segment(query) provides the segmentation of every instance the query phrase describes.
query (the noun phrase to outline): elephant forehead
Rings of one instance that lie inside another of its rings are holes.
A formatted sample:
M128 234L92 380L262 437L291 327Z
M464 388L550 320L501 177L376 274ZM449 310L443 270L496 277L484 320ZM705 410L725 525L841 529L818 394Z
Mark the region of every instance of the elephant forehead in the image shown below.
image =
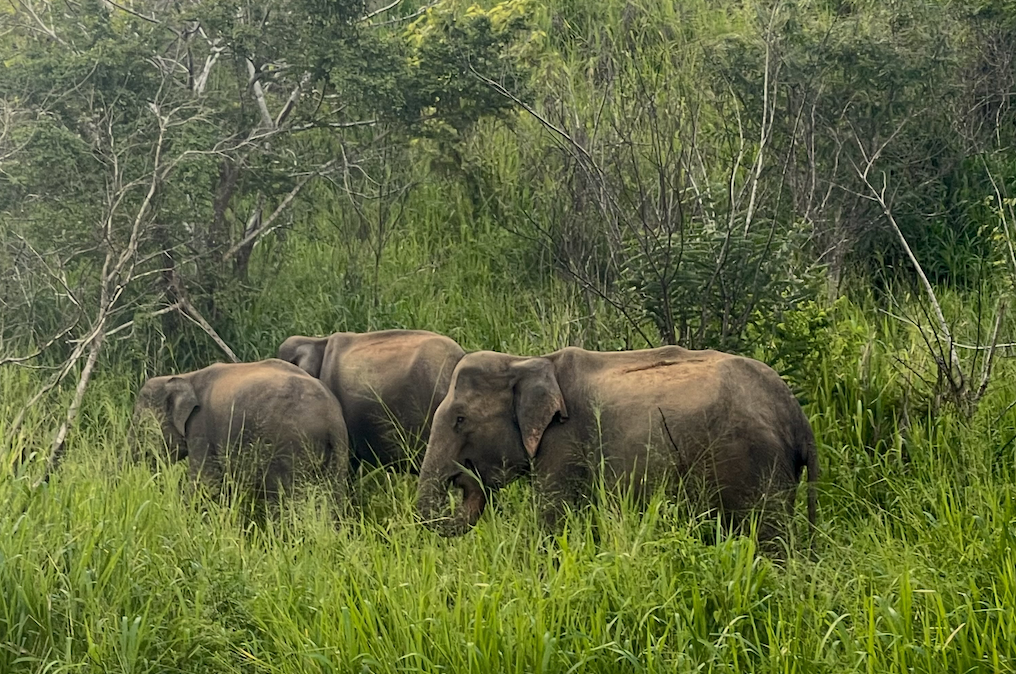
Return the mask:
M163 420L164 412L155 410L152 405L147 405L138 407L135 417L135 423L146 425L155 424L160 424Z
M510 357L492 352L479 352L465 355L459 362L454 372L453 384L463 387L467 386L479 388L486 386L504 386L509 376L510 364Z
M511 391L497 388L486 389L465 387L451 393L447 398L446 413L453 414L460 414L468 411L472 416L476 416L483 412L494 412L511 404Z
M496 400L503 397L510 397L512 389L509 381L504 377L486 376L481 373L459 379L454 383L448 396L451 401L461 405L471 405L483 402L492 403Z
M138 398L147 398L154 397L165 389L166 384L170 378L169 376L163 376L159 377L153 377L148 379L141 388L138 393Z

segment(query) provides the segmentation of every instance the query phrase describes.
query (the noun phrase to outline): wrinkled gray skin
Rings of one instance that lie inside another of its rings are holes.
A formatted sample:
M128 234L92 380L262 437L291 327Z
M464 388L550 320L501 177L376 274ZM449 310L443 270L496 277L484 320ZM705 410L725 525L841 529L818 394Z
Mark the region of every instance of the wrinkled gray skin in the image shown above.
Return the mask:
M137 394L133 427L136 433L147 416L155 416L172 460L188 460L191 481L201 480L216 492L221 486L228 457L230 474L252 484L257 496L275 502L280 492L291 492L307 478L322 482L336 498L336 507L343 507L348 469L348 439L341 408L332 394L317 380L291 364L275 359L252 363L217 364L186 374L150 378ZM137 457L140 448L136 443L132 450Z
M363 461L373 465L384 465L415 472L427 440L434 412L447 392L453 369L465 351L450 338L426 331L386 330L366 333L341 332L322 338L294 336L284 341L278 352L279 358L295 364L312 376L318 377L338 399L343 409L350 436L354 464Z
M776 372L758 361L713 351L692 351L673 346L648 350L602 353L570 347L542 357L521 357L486 351L468 354L457 363L448 394L437 411L419 478L417 508L425 524L445 535L460 535L476 524L490 494L526 474L531 474L546 523L554 528L566 505L576 506L587 500L602 466L605 484L612 489L631 486L642 499L660 484L682 483L682 492L707 510L717 509L733 524L765 504L757 535L765 541L781 534L785 516L791 512L803 468L809 469L809 520L814 523L817 462L811 427L798 402ZM462 491L463 498L452 513L447 493L452 486Z

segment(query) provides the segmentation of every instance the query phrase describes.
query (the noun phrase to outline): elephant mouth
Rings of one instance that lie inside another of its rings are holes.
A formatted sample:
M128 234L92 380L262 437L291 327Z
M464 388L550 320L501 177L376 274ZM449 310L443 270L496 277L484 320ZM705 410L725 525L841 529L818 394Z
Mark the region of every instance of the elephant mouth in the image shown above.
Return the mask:
M461 502L459 508L466 524L470 527L475 526L486 506L487 498L482 485L471 475L465 472L459 472L449 482L449 486L460 492Z
M464 470L456 472L440 482L430 482L422 491L418 500L418 507L425 525L443 536L453 537L463 535L474 527L484 511L487 501L487 497L483 487L476 477L476 472L466 463ZM450 509L449 494L453 489L456 493L456 506Z

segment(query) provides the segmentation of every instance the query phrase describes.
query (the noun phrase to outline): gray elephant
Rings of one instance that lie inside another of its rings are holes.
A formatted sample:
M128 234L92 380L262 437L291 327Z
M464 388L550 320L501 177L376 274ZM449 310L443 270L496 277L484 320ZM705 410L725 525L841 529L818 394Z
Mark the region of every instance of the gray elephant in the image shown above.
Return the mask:
M449 391L437 411L418 483L417 508L425 524L445 535L461 535L477 522L491 493L524 475L531 474L546 522L554 527L566 504L576 506L588 499L600 473L609 489L632 486L642 498L662 483L681 486L683 494L698 499L706 510L718 509L729 523L742 523L749 512L760 514L758 536L765 541L781 534L785 516L792 511L797 487L804 467L809 471L808 516L814 526L816 504L814 485L819 470L811 427L797 400L776 372L755 360L712 351L696 351L671 346L647 350L603 353L571 347L540 357L521 357L486 351L468 354L456 366ZM454 513L449 510L448 490L454 486L464 493Z
M337 508L343 507L348 469L348 436L339 402L321 383L290 363L275 359L252 363L216 364L187 374L153 377L144 384L137 396L134 414L134 429L140 429L145 416L155 416L172 460L187 459L192 482L202 481L217 492L226 473L252 488L256 496L273 503L280 494L300 487L306 478L321 482L334 496Z
M295 336L285 339L278 352L279 358L297 365L309 374L320 379L338 399L344 411L346 424L350 434L353 463L363 462L416 471L429 434L434 412L446 394L453 369L465 351L450 338L427 331L386 330L366 333L341 332L322 338Z

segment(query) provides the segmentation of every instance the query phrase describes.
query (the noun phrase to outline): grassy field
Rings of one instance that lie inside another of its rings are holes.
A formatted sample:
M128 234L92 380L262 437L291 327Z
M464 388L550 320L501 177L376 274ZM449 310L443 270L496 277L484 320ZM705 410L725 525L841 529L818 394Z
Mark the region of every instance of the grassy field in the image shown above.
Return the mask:
M778 562L758 554L751 538L721 536L713 523L659 497L641 510L609 498L569 516L560 535L540 529L529 485L519 482L497 496L474 530L457 540L440 539L415 520L415 479L378 471L356 475L352 503L337 525L313 497L256 524L238 504L190 497L183 464L151 469L123 464L133 396L147 376L196 369L222 357L205 334L174 313L145 318L143 309L175 304L148 266L118 298L135 323L107 339L58 472L40 485L54 431L65 417L77 372L12 426L68 343L86 334L87 316L44 357L0 368L0 673L321 672L569 673L602 672L1016 672L1016 360L1001 352L988 393L970 417L930 399L936 370L914 325L878 309L929 322L932 314L897 287L919 287L879 207L863 208L862 162L881 142L882 163L870 165L932 279L958 343L984 344L990 307L1003 307L1016 282L1011 230L1013 175L1011 46L1016 40L1010 2L951 2L622 0L483 1L490 18L529 15L532 26L510 49L530 65L531 102L548 120L514 112L451 130L425 108L412 128L376 131L399 147L389 168L409 196L373 227L338 185L312 181L254 249L249 269L219 269L220 251L194 227L218 205L218 157L156 189L145 264L163 265L165 251L224 340L245 361L272 356L285 336L417 327L447 334L467 348L537 355L569 345L605 350L645 347L641 334L660 335L649 314L663 306L700 313L704 344L721 320L689 288L716 305L749 296L743 352L775 366L797 393L815 429L822 473L815 545ZM95 49L104 66L76 60L80 82L45 20L77 36L78 12L125 12L147 23L149 4L166 8L195 36L187 4L43 3L18 3L1 12L23 18L22 32L0 31L12 54L0 141L21 143L20 120L41 120L43 153L7 161L0 219L15 258L38 275L0 275L0 312L0 356L25 354L70 320L71 286L98 295L99 242L117 243L93 215L106 207L86 186L103 183L103 155L93 153L95 103L131 84L136 60L164 70L162 33L149 59L107 37ZM305 169L349 142L353 161L379 162L352 123L332 136L279 138L276 150L236 155L242 189L227 199L236 235L256 221L247 210L278 203ZM558 250L575 243L574 258L631 304L638 326L564 276ZM443 3L423 24L393 24L401 40L433 40L444 9L475 17L483 12L465 1ZM110 133L110 150L131 152L110 186L148 165L149 142ZM236 85L211 82L223 102L204 116L233 139ZM665 306L648 266L661 255L681 269ZM335 47L335 105L346 108L344 66L372 57ZM53 185L82 170L68 156L102 173L65 193L82 198L79 210ZM220 47L233 60L257 34L252 22ZM268 3L263 16L322 9L339 3ZM596 181L571 143L584 144L611 178ZM35 95L61 111L65 126L47 126L56 112L16 106ZM261 72L298 73L283 49ZM137 111L159 107L138 96L123 125L131 135ZM83 250L58 276L50 266L65 250ZM646 216L654 203L678 204L678 215ZM292 35L293 55L312 50L309 35ZM1012 342L1016 324L1011 306L999 335ZM802 493L793 530L806 533ZM616 237L605 214L630 224ZM828 246L845 249L834 274ZM826 304L830 277L844 296ZM255 91L242 67L238 89ZM578 141L546 130L557 123ZM32 91L42 75L54 89Z
M642 511L611 501L571 516L564 534L551 536L538 527L528 484L518 484L501 494L473 532L457 540L440 539L414 521L414 479L380 472L358 476L354 504L338 528L310 501L289 506L279 518L256 526L230 505L186 498L184 467L121 468L132 393L146 372L109 362L91 390L66 463L49 483L33 489L42 462L18 463L20 452L43 449L61 409L58 398L33 411L16 438L5 430L38 381L31 370L0 370L0 432L4 445L0 506L0 672L398 672L699 672L999 672L1016 670L1016 380L1011 362L1002 361L990 393L969 422L946 409L933 417L922 400L903 396L907 371L897 358L920 368L920 342L898 324L877 320L843 300L833 308L831 325L813 339L821 345L796 386L815 427L823 469L819 530L812 559L799 553L780 565L756 554L752 539L737 537L712 543L714 523L690 518L681 505L658 500ZM534 353L576 342L607 349L624 346L624 329L548 274L545 288L513 283L513 265L530 264L497 229L478 235L449 227L445 239L404 237L387 254L377 306L343 287L354 261L334 247L299 241L271 285L241 315L236 347L248 358L269 355L284 334L388 326L426 327L452 334L467 347ZM149 371L171 366L152 361Z

